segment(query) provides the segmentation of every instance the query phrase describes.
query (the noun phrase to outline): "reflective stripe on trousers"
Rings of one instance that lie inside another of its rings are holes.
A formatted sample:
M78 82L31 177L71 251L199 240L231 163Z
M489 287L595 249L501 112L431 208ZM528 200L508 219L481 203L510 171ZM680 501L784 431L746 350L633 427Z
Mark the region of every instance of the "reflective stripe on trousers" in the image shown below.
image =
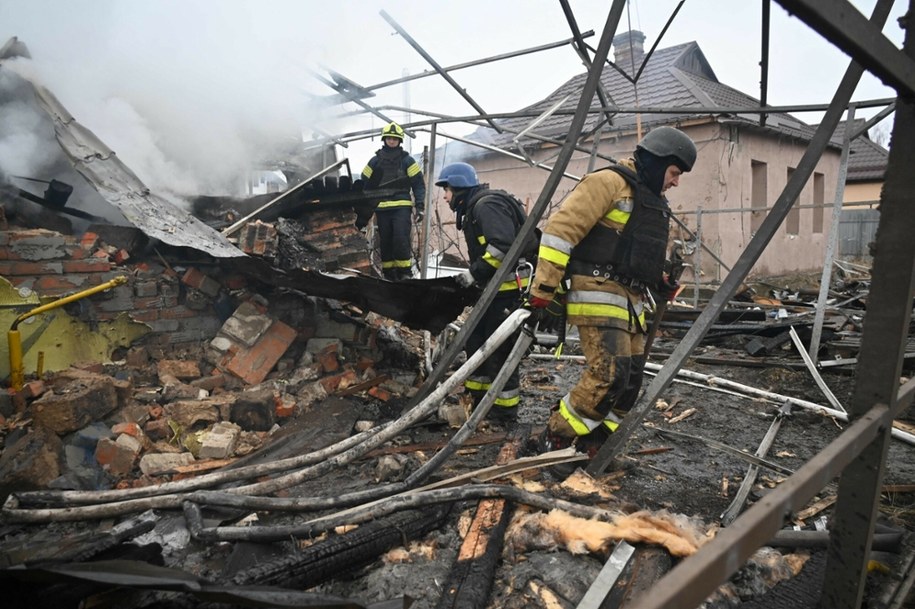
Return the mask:
M634 404L641 386L643 373L645 334L631 333L621 329L608 327L579 326L580 344L586 360L586 367L577 383L560 402L560 408L552 414L549 423L551 430L561 436L586 435L603 423L612 432L618 427L622 417Z

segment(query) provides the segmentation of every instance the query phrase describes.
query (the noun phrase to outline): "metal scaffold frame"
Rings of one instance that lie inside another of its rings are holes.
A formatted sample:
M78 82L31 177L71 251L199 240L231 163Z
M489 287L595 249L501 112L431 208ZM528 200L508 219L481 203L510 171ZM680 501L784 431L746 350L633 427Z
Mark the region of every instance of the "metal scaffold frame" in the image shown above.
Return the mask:
M625 444L658 396L666 389L738 289L793 206L846 111L849 126L843 141L840 182L845 178L849 142L895 110L896 118L881 204L870 296L858 363L855 393L848 411L850 426L834 441L764 499L757 502L693 556L683 561L635 605L636 609L696 607L780 529L788 516L839 475L839 493L830 534L826 578L831 582L822 593L821 607L857 609L861 602L893 419L915 396L915 380L898 387L912 306L915 259L915 216L906 207L915 191L915 175L910 171L915 155L911 134L915 129L915 41L909 28L902 51L894 46L881 32L894 2L879 0L869 21L846 0L776 0L787 10L853 58L828 106L767 107L769 0L763 0L761 108L624 108L616 106L599 84L626 1L613 1L598 47L593 51L585 45L566 2L561 0L573 35L572 41L589 71L564 141L552 142L560 149L553 164L534 164L550 174L517 240L457 335L413 400L421 401L439 384L517 260L522 244L543 216L563 176L574 150L591 152L578 141L589 113L603 113L605 126L616 112L717 114L726 112L759 113L761 125L769 113L825 109L825 114L795 171L760 227L688 333L682 339L617 432L613 434L587 468L591 474L601 473ZM897 90L898 98L872 102L886 107L860 130L852 132L855 111L870 104L850 100L865 69ZM431 130L433 155L437 136L447 136L438 129L442 123L462 122L495 126L495 119L528 116L535 121L542 113L487 114L465 94L479 114L460 118L427 113L432 119L413 122L405 127ZM453 87L462 90L447 73L455 68L442 68L411 39L411 43ZM339 135L343 142L374 135L368 131ZM906 26L914 28L915 0L910 0ZM825 300L822 290L817 303L817 324L821 324ZM482 147L530 162L526 157L496 147ZM549 142L530 127L524 135ZM597 581L588 598L604 592ZM833 208L841 206L840 183ZM835 228L826 258L833 254ZM601 106L591 107L596 94ZM823 289L829 289L824 269ZM366 90L402 81L390 81Z

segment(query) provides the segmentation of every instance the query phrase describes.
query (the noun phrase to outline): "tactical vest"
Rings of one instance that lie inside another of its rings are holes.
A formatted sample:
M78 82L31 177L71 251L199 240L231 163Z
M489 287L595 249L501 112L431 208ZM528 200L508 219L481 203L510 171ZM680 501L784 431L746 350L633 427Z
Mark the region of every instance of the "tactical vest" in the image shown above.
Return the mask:
M486 245L480 243L479 239L483 233L477 224L476 218L473 211L478 202L485 198L490 197L496 198L504 202L511 212L516 228L520 229L527 220L527 215L521 202L515 197L504 190L483 188L479 192L475 193L467 203L467 215L470 221L464 224L465 237L468 247L468 253L471 259L481 257L485 251ZM536 229L529 235L525 246L521 251L520 256L526 258L529 262L533 263L537 255L540 230Z
M397 148L390 151L384 149L380 150L377 156L378 160L374 171L380 174L379 180L375 187L390 188L392 183L396 184L395 188L401 188L406 185L407 194L406 198L409 198L409 184L407 181L407 176L403 161L404 157L409 156L407 152L401 148Z
M600 223L596 224L580 243L572 251L569 264L570 271L575 274L603 274L626 283L639 283L652 287L656 286L662 279L669 233L669 207L665 198L654 194L638 178L635 172L624 166L614 165L603 169L614 171L624 178L633 190L634 196L633 208L629 218L621 232Z

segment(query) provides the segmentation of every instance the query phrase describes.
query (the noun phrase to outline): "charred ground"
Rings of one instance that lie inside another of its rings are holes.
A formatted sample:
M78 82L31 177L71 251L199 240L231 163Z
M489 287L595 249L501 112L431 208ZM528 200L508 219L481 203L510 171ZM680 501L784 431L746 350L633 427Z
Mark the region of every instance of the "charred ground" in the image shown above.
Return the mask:
M824 395L788 343L762 359L747 356L747 344L759 334L733 332L704 341L683 368L709 376L706 382L674 382L651 408L613 468L592 481L563 484L537 467L512 476L509 482L545 498L627 514L669 514L696 535L713 535L748 470L749 462L713 443L754 454L783 405L778 398L764 399L725 388L715 378L826 406ZM173 568L201 581L239 588L268 585L328 596L328 607L347 599L369 606L393 602L418 608L465 606L451 598L454 568L480 501L464 500L445 506L408 510L361 525L363 539L354 543L341 528L267 541L195 539L186 511L156 510L153 530L85 559L126 558ZM489 575L467 586L480 607L574 607L595 580L612 546L605 543L585 550L558 531L531 525L538 510L510 503L509 518L491 534L496 554ZM493 466L504 446L520 435L518 456L529 454L554 402L576 382L583 365L579 360L551 358L547 347L538 347L522 364L522 405L517 427L484 422L459 450L428 478L431 483ZM372 452L277 494L282 497L318 500L402 484L454 436L456 429L435 415L405 429ZM348 437L367 426L397 420L410 400L407 393L383 401L364 392L326 397L281 424L260 448L232 465L264 463L320 449ZM880 555L889 572L872 574L867 607L881 607L912 555L910 536L915 521L911 485L915 475L912 447L895 440L890 445L881 511L884 525L903 532L903 543L896 553ZM761 468L747 503L756 502L838 436L846 424L806 408L794 407L783 421L765 458L780 469ZM179 592L122 589L115 604L97 588L56 584L39 593L27 585L10 597L14 606L75 606L87 601L121 607L226 607L243 605ZM732 607L762 601L777 582L791 578L813 551L771 550L757 557L705 605L706 609ZM4 557L13 564L22 551L42 549L83 534L93 538L116 522L109 521L6 526L3 531ZM210 507L201 511L202 526L294 526L323 515L335 515L342 507L311 510L303 513ZM835 480L786 524L812 529L819 518L828 524ZM855 383L853 367L838 367L822 377L840 403L849 406ZM679 560L655 543L640 543L636 554L661 575ZM683 332L675 324L660 336L651 363L662 364ZM621 579L629 585L617 591L611 606L624 607L639 587L630 573ZM564 354L577 355L575 341L570 339ZM191 360L202 356L191 350L182 355ZM114 367L107 372L116 377L124 372Z

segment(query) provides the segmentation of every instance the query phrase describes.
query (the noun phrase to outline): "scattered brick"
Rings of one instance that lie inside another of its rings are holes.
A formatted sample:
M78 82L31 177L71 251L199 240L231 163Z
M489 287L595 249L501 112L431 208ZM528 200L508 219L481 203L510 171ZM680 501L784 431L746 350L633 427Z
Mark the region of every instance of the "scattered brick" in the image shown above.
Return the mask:
M263 381L276 363L283 355L296 338L296 333L294 329L279 321L274 321L268 330L253 347L239 351L226 363L226 369L249 384L256 385Z
M96 233L87 231L82 236L80 239L80 247L85 250L91 250L95 249L98 245L99 237Z
M392 393L380 387L374 387L368 390L368 394L384 402L389 401L392 397Z
M34 399L44 394L47 389L44 383L40 380L33 380L25 383L20 391L26 399Z
M161 360L157 362L157 372L160 380L167 376L172 377L183 381L197 379L201 376L201 373L198 362L194 361L180 360Z
M277 418L287 418L293 416L296 411L296 400L290 396L284 395L278 400L277 400L275 412Z
M158 418L148 421L143 427L144 434L152 441L169 440L174 434L168 423L168 420L164 418Z
M203 273L194 267L189 267L182 277L181 282L188 286L199 290L210 297L214 297L218 295L221 289L221 284Z
M113 433L117 435L122 434L126 434L138 438L142 437L143 433L139 425L134 422L123 422L113 425L111 429Z
M211 392L219 388L225 387L227 380L224 374L216 371L211 375L192 380L190 384L195 387Z
M102 468L115 476L124 476L130 473L137 458L137 452L133 448L122 443L111 439L103 438L98 442L95 452L95 458Z

